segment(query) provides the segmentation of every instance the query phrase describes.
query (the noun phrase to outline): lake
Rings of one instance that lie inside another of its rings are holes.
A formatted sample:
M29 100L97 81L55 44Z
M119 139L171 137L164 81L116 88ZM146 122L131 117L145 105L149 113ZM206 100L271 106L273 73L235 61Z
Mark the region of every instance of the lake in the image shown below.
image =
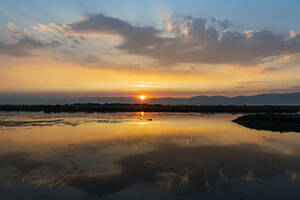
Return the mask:
M104 199L123 199L225 199L300 199L300 134L291 132L286 133L252 130L234 123L231 121L241 115L221 114L207 115L195 113L146 113L142 112L132 113L69 113L49 114L34 112L0 112L0 199L76 199Z

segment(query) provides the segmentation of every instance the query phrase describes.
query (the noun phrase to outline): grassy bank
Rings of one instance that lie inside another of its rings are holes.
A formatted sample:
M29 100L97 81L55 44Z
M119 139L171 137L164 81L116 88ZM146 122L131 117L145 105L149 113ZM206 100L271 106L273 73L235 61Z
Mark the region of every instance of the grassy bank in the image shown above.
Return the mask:
M288 132L300 132L300 115L292 114L254 114L250 115L246 115L239 117L232 121L234 122L249 128L259 130L267 130L271 131Z
M261 105L257 106L245 105L176 105L176 106L145 104L69 104L65 105L0 105L0 111L14 111L43 112L102 112L138 112L142 111L147 112L188 112L211 113L270 113L295 113L300 110L300 106L281 106Z

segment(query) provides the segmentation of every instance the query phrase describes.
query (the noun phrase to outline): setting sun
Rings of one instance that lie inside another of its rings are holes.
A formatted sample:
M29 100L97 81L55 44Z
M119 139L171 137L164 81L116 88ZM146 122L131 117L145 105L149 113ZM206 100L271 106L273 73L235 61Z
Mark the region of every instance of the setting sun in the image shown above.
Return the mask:
M147 96L145 95L141 95L140 94L139 99L143 101L147 99Z

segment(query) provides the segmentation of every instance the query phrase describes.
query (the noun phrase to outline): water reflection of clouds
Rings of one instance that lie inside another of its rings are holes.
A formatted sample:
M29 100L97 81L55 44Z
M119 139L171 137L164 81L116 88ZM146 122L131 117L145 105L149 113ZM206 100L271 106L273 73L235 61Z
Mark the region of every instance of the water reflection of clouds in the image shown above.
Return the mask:
M82 119L93 123L84 123L77 126L41 127L30 130L17 129L14 134L0 134L0 152L0 186L3 180L12 188L23 186L34 191L36 187L54 188L57 190L68 191L71 187L73 192L69 192L71 196L82 192L104 198L110 195L114 195L145 184L147 189L139 192L151 191L153 187L158 194L169 197L184 195L206 194L217 191L228 191L237 189L237 183L250 188L256 187L261 182L267 182L277 177L284 177L295 182L299 181L300 167L300 158L297 154L299 148L298 136L294 134L281 135L249 130L230 124L231 115L204 116L182 115L178 117L172 115L152 115L153 121L141 120L135 115L132 119L126 114L124 123L106 123L116 119L116 114L111 117L87 118ZM99 127L95 120L106 120ZM43 192L54 194L54 190L48 189ZM149 124L140 128L140 122ZM147 119L151 117L147 114Z
M91 194L100 196L121 191L137 184L161 184L160 189L171 195L202 192L205 191L224 190L232 187L233 182L237 180L242 181L259 181L268 180L278 176L289 176L295 180L300 171L300 161L299 157L291 156L285 156L281 154L273 153L267 153L255 145L247 144L232 146L198 146L186 147L165 143L158 146L156 150L139 154L131 155L120 158L117 163L122 169L116 173L108 173L96 172L91 169L81 173L76 172L66 173L62 176L58 176L56 180L52 178L52 181L57 181L57 183L44 181L45 183L62 187L67 186L74 187ZM290 171L294 173L287 173Z

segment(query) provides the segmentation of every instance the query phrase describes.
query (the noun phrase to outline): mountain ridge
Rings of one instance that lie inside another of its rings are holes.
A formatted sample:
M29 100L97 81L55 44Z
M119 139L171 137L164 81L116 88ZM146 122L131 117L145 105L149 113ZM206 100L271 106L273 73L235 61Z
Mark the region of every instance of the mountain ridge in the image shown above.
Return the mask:
M152 104L175 105L244 105L242 104L249 105L295 105L300 104L300 92L295 92L293 93L277 93L261 94L245 96L240 95L232 97L222 96L218 95L214 96L200 95L187 98L166 97L156 98L150 98L144 103ZM62 104L85 103L97 103L101 104L108 103L119 103L130 104L141 103L138 99L134 97L64 97L25 97L4 95L0 95L0 104Z

